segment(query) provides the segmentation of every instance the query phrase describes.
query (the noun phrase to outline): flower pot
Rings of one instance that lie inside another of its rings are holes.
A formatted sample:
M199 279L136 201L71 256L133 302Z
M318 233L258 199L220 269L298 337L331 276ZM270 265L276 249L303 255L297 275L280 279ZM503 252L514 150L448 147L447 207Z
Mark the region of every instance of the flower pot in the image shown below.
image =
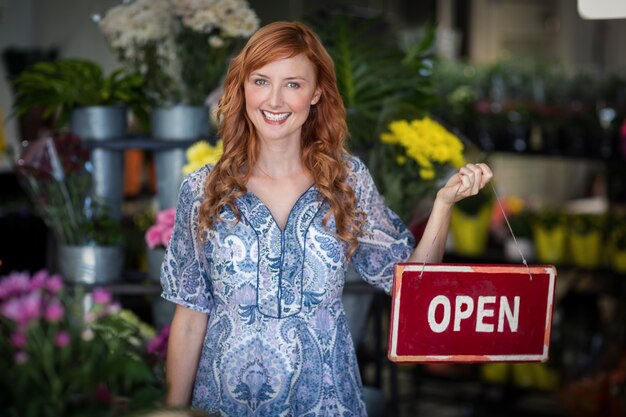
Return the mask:
M599 266L601 258L602 236L601 232L590 232L585 234L573 233L570 234L570 238L571 260L574 265L578 267L591 269L596 268Z
M464 212L456 207L453 207L450 225L453 243L455 252L460 255L473 257L483 254L486 248L488 239L490 218L492 211L492 204L487 204L480 208L479 212L474 215L468 214Z
M159 108L153 108L151 115L151 123L152 135L155 139L166 140L193 140L208 136L209 132L209 108L205 106L190 106L181 104L169 107ZM169 149L155 152L154 156L157 180L157 201L159 209L171 208L176 206L179 188L182 181L182 169L186 161L184 149Z
M618 250L617 249L613 251L611 258L611 266L614 271L622 274L626 274L626 249Z
M208 136L209 132L209 108L206 106L192 106L180 104L168 107L158 107L151 110L151 127L152 135L155 139L170 140L190 140L197 139Z
M92 245L82 246L60 245L58 255L60 273L66 281L74 283L89 284L94 284L115 282L120 280L122 274L124 263L124 246L98 246Z
M538 260L543 263L550 264L559 264L563 263L565 259L566 243L566 237L567 235L565 226L559 226L549 229L536 225L533 228L533 237L535 244Z
M74 109L71 114L70 125L70 131L85 140L97 141L123 139L127 133L127 110L125 106L88 106ZM121 150L112 150L95 147L92 152L91 158L93 166L93 182L94 192L109 208L111 218L121 218L121 207L123 199L124 155Z

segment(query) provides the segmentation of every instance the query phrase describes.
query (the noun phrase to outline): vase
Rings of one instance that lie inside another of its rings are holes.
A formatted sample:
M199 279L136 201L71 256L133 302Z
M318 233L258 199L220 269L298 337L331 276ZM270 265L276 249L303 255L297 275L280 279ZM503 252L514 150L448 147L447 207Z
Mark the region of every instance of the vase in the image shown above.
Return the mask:
M63 245L59 245L58 262L60 272L64 279L69 282L83 284L98 284L115 282L120 280L124 265L124 246L107 246L87 245L83 246Z
M72 111L70 121L70 131L84 140L91 141L120 140L126 137L127 131L127 107L121 106L93 106L76 108ZM96 196L108 206L110 216L118 220L121 216L121 209L123 197L124 163L124 154L122 150L114 150L99 148L95 146L91 155L91 159L93 166L93 189Z
M200 139L209 135L209 108L205 106L191 106L179 104L169 107L153 108L151 115L151 122L152 136L158 140L186 141ZM154 155L157 181L157 202L160 210L175 207L177 202L179 188L182 181L182 169L186 162L185 149L171 149L157 150Z
M453 207L450 224L451 232L455 252L459 255L473 257L481 255L484 253L487 245L489 232L489 224L492 211L492 204L487 204L480 208L478 213L473 215L464 212L457 207Z

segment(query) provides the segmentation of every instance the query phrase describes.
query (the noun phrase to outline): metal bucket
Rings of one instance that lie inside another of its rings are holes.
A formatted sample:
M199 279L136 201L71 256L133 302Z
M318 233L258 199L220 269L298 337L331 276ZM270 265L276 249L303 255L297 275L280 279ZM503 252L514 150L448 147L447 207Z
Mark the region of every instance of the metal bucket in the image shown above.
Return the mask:
M152 138L163 140L193 140L208 136L209 132L209 108L205 106L192 106L180 104L175 106L152 109L151 120ZM185 151L181 149L158 150L154 153L157 182L157 202L160 210L175 207L177 203L179 189L183 178L182 169L186 162Z
M148 248L146 251L147 256L147 271L148 279L155 282L160 282L161 267L164 259L165 253L165 248L158 248L152 249Z
M86 140L93 141L114 140L126 138L127 132L127 110L125 106L91 106L73 109L71 116L70 125L71 132ZM124 168L124 153L120 150L111 150L97 147L92 152L91 159L93 166L93 186L95 195L109 207L109 215L117 219L121 218L121 209L123 198Z
M183 178L182 169L186 162L185 150L181 149L171 149L169 150L163 150L155 151L154 156L155 168L157 180L157 203L160 210L176 207L179 190Z
M127 107L120 105L118 106L93 106L74 108L71 114L70 125L70 131L85 140L102 140L121 139L127 136Z
M107 283L120 281L124 265L124 247L120 246L82 246L60 245L58 256L60 273L66 281L74 283L89 284Z
M192 106L180 104L169 107L161 107L152 109L151 116L151 126L152 136L157 139L176 140L190 140L202 137L206 137L209 133L209 108L206 106Z

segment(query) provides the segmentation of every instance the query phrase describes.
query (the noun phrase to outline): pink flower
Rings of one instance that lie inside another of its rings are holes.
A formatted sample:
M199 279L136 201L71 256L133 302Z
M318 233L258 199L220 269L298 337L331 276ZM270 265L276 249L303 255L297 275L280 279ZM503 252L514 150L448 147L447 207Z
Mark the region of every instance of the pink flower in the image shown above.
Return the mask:
M26 363L28 360L28 354L24 351L19 351L15 354L14 359L14 360L17 365L20 365Z
M162 236L162 244L167 248L170 242L172 234L173 234L173 230L172 228L168 228L164 230Z
M1 315L13 321L21 326L29 325L30 321L40 316L42 304L41 296L39 292L34 292L27 295L16 298L12 298L2 305L0 312Z
M44 314L45 320L52 322L56 322L60 320L63 316L65 311L63 305L57 300L52 301L46 308Z
M0 279L0 300L4 299L27 292L30 288L30 284L29 277L28 273L22 272L13 272L5 277Z
M46 286L46 282L48 278L48 273L44 270L40 270L32 276L30 283L30 286L31 290L37 290L45 287Z
M165 325L157 336L149 341L147 345L147 353L154 354L162 358L165 358L167 353L167 347L170 330L170 325Z
M102 305L108 304L110 303L112 298L110 292L101 288L95 288L92 294L92 296L94 303Z
M176 212L176 208L169 208L171 209L162 210L156 213L156 223L147 230L145 236L145 240L149 248L153 249L157 247L167 247L171 237L174 225Z
M145 239L147 244L150 249L153 249L161 245L163 245L162 241L163 229L160 225L156 224L148 229L145 235Z
M176 208L172 208L168 209L162 210L156 213L156 224L163 226L168 226L173 227L175 220Z
M55 338L55 345L60 348L68 346L71 340L70 335L67 331L63 330L62 330L57 333L57 334Z
M108 404L112 402L113 398L110 392L105 385L98 385L96 388L95 397L98 402Z
M50 276L46 284L47 289L53 294L57 294L62 288L63 287L63 283L62 279L60 275L52 275L54 276Z
M17 332L12 334L11 339L11 343L13 347L18 348L22 348L26 346L27 340L26 335L21 332Z

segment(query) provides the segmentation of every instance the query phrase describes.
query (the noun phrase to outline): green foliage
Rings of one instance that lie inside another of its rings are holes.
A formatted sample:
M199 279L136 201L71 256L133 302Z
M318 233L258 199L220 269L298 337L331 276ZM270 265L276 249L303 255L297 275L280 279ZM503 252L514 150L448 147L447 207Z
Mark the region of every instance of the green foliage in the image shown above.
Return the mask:
M313 23L334 61L338 86L347 110L347 120L351 138L349 146L353 152L362 157L376 146L379 134L392 119L412 119L424 115L428 106L434 99L434 93L430 79L432 68L430 57L430 50L434 37L434 28L429 28L424 39L406 51L402 51L393 35L382 30L383 23L381 19L359 19L342 14L337 14L329 19L328 16Z
M494 198L490 187L483 187L476 195L465 198L457 202L455 205L456 208L469 215L477 215L480 211L485 206L493 203Z
M18 76L15 82L16 98L14 105L16 115L24 114L33 109L39 107L43 108L43 117L58 117L56 124L58 129L64 127L69 119L72 109L77 107L92 106L127 105L144 125L148 123L148 101L142 91L144 80L142 76L136 74L132 74L125 69L117 69L109 75L105 76L100 66L93 62L80 59L64 59L50 62L40 62L25 70Z

